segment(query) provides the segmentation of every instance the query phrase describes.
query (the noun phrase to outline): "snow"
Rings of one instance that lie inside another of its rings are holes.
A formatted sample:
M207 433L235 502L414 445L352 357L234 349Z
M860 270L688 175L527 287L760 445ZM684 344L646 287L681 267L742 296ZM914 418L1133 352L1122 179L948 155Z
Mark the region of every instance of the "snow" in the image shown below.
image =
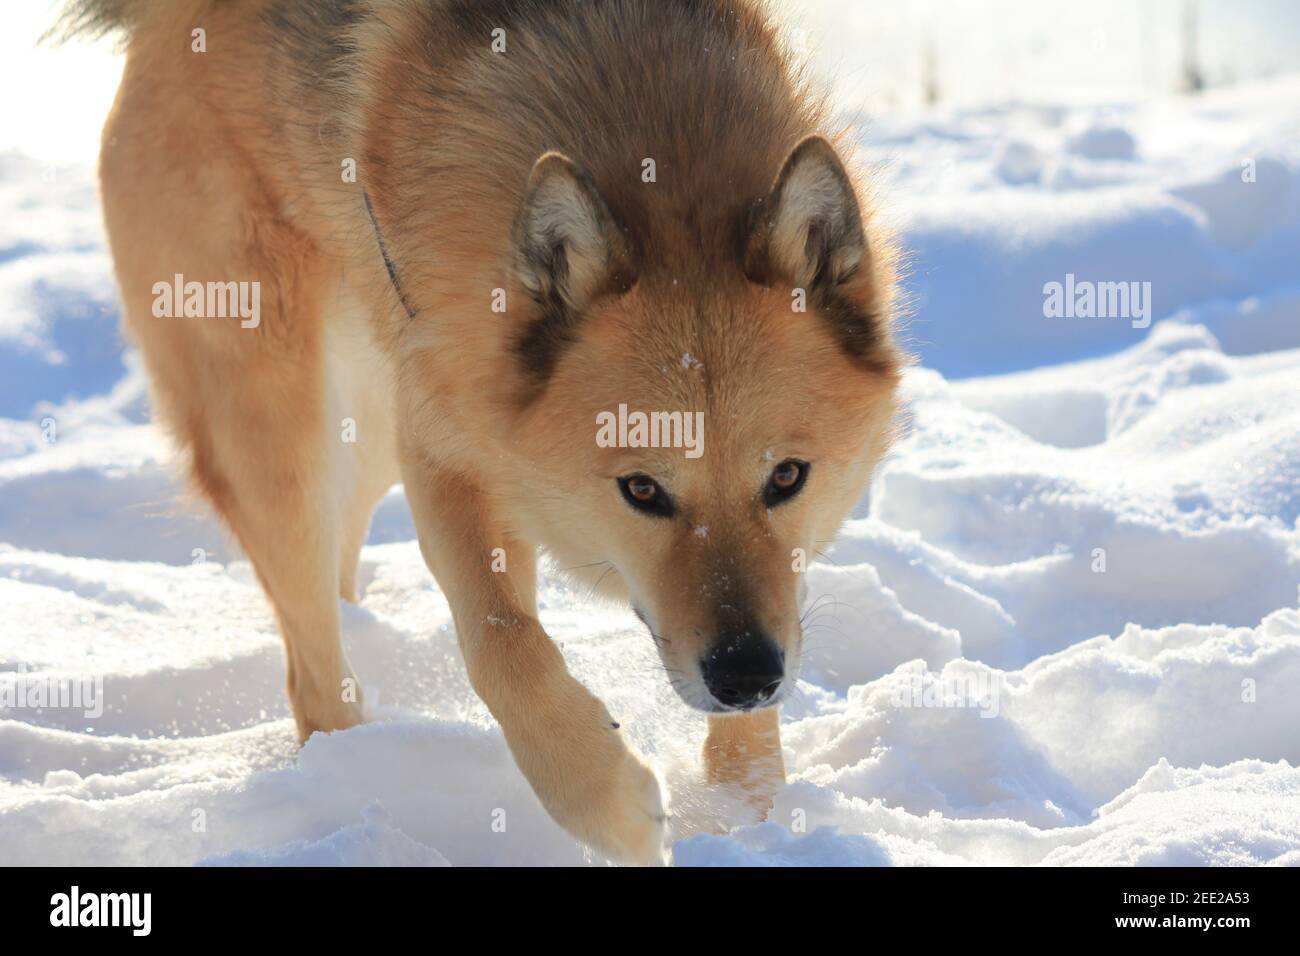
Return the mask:
M1229 355L1300 347L1300 323L1294 322L1300 291L1295 249L1300 248L1300 116L1295 107L1300 81L1290 77L1243 91L1213 91L1190 104L1175 100L1066 109L1021 103L933 115L926 121L887 119L877 122L865 147L866 158L887 170L878 192L911 248L912 339L928 366L952 378L994 374L1108 354L1142 341L1145 331L1124 320L1044 319L1044 285L1072 274L1082 281L1151 282L1155 317L1206 325ZM1097 158L1075 151L1079 130L1123 129L1134 142L1135 160Z
M782 720L789 780L764 823L738 797L703 785L699 755L705 721L676 702L645 631L628 611L596 605L553 572L541 578L540 614L570 663L659 770L669 793L676 865L1300 864L1300 113L1300 79L1282 78L1184 100L1066 106L1015 103L877 120L861 140L887 217L909 247L907 343L921 358L903 382L909 429L832 548L809 569L808 665ZM0 840L6 863L281 865L601 864L546 817L464 675L447 605L422 564L400 487L382 503L362 560L363 603L343 606L344 641L367 690L370 723L296 747L284 697L282 647L250 567L179 483L170 448L150 422L141 366L118 338L114 286L87 166L49 167L13 151L0 155L0 685L102 679L104 712L18 706L0 709ZM1090 282L1151 282L1154 321L1046 317L1043 287L1069 275Z

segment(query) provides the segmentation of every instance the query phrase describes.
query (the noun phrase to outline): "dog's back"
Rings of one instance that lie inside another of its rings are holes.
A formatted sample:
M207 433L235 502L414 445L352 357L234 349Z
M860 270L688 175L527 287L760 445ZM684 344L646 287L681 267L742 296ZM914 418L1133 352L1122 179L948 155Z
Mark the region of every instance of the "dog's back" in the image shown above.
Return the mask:
M353 192L338 181L341 158L357 159L375 197L401 193L409 181L446 182L447 204L437 213L443 217L472 206L467 223L492 222L495 208L511 216L533 161L549 149L579 158L641 251L678 270L702 269L700 251L730 255L737 243L735 203L764 193L793 143L812 133L829 134L823 103L791 67L760 1L702 0L184 0L162 6L144 0L74 0L62 22L66 32L99 33L122 29L146 34L140 43L184 49L185 35L149 31L150 21L191 22L195 29L239 23L242 67L219 78L223 96L245 84L264 108L260 116L231 116L232 121L268 119L285 154L268 158L310 171L346 203ZM389 148L395 143L420 144L419 152L395 156ZM208 82L192 71L173 78L180 85ZM223 56L214 37L204 56ZM248 97L235 96L241 110L247 110Z

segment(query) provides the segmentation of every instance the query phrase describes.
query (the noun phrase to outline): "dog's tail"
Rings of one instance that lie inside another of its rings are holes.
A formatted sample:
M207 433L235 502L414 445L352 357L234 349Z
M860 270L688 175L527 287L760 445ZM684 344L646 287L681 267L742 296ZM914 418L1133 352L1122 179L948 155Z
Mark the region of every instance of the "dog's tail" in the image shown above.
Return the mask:
M110 34L129 32L143 15L151 0L67 0L62 12L58 19L42 38L44 42L60 43L79 38L98 39Z

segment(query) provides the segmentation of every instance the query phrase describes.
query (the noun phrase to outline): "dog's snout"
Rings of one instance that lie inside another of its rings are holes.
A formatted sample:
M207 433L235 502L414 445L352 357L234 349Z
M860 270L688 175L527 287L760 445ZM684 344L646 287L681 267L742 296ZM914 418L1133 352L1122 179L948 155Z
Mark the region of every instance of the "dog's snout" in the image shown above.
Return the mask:
M706 686L715 699L725 707L746 710L764 705L776 695L784 677L784 655L774 642L765 635L746 633L742 638L717 641L701 659L700 668Z

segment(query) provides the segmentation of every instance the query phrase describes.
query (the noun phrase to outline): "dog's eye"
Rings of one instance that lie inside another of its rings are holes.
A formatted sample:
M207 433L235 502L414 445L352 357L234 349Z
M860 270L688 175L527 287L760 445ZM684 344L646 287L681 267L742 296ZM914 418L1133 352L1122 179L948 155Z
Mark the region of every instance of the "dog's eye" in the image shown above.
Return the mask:
M674 510L672 500L656 481L644 475L633 475L617 480L625 500L639 511L658 517L671 517Z
M800 492L806 481L810 468L809 463L792 460L786 460L774 469L769 479L764 493L765 503L770 508L789 500Z

